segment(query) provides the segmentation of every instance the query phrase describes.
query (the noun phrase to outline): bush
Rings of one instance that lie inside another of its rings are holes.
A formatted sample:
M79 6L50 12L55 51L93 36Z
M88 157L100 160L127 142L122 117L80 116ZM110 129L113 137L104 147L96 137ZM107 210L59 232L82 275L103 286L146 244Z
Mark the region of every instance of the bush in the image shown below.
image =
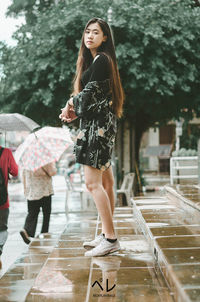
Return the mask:
M188 156L197 156L197 150L192 149L188 149L182 148L180 150L172 152L172 156L176 157L177 156L181 157Z

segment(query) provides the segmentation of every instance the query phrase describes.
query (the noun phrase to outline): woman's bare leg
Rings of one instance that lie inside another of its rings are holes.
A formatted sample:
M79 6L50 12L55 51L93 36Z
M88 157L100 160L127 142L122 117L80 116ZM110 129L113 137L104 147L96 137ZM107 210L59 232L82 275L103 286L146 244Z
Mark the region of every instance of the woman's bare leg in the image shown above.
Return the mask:
M110 204L112 216L113 216L115 205L115 199L113 185L114 187L114 179L111 165L110 168L103 172L102 179L103 186L105 191L106 191ZM102 223L102 233L104 234L105 232L103 222Z
M112 219L112 215L111 204L106 191L105 190L103 186L102 180L103 178L103 173L102 171L92 167L85 165L84 168L85 177L85 181L87 188L90 192L92 195L102 222L102 229L104 233L106 238L112 239L116 238L114 230L113 220Z
M110 166L107 170L103 172L102 179L103 186L107 194L110 201L111 208L112 214L113 215L115 207L115 202L114 185L114 178L112 168L112 166Z

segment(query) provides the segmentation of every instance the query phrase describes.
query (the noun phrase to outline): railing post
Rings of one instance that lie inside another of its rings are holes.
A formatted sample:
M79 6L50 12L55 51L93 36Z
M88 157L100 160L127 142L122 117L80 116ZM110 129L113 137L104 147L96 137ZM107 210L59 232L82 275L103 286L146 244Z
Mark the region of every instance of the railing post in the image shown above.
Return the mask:
M200 185L200 139L198 139L198 143L197 147L198 151L198 182Z
M170 184L173 185L173 159L171 156L170 161Z

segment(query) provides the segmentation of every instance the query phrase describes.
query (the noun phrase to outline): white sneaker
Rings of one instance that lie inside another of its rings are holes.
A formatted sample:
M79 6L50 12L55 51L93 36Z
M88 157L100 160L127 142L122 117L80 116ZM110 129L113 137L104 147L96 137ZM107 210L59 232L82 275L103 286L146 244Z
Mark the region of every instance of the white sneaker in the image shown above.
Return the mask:
M90 249L94 248L99 245L101 241L105 238L103 234L102 233L99 235L93 240L89 242L85 242L83 243L83 247L86 249Z
M103 239L99 244L99 245L92 249L92 250L85 252L85 256L91 257L94 256L94 257L99 256L104 256L106 255L117 251L120 250L120 245L118 240L117 240L113 243L110 242L104 238Z

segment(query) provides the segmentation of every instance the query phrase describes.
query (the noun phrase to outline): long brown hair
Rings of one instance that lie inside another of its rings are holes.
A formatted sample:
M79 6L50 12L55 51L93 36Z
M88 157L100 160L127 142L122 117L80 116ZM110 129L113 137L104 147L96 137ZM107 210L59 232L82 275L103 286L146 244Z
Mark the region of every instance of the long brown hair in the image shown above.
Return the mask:
M82 37L81 44L77 61L76 66L76 72L75 77L73 83L73 95L77 95L82 89L81 84L81 77L83 72L89 67L93 60L92 54L89 49L85 46L84 39L85 30L87 29L90 24L94 23L98 23L101 28L105 37L106 35L107 37L106 41L102 43L98 49L97 53L104 53L107 57L110 63L110 75L111 85L112 97L113 109L118 118L122 116L122 110L124 99L124 94L117 65L117 61L116 58L114 45L110 28L108 24L103 20L99 18L91 18L86 25Z

